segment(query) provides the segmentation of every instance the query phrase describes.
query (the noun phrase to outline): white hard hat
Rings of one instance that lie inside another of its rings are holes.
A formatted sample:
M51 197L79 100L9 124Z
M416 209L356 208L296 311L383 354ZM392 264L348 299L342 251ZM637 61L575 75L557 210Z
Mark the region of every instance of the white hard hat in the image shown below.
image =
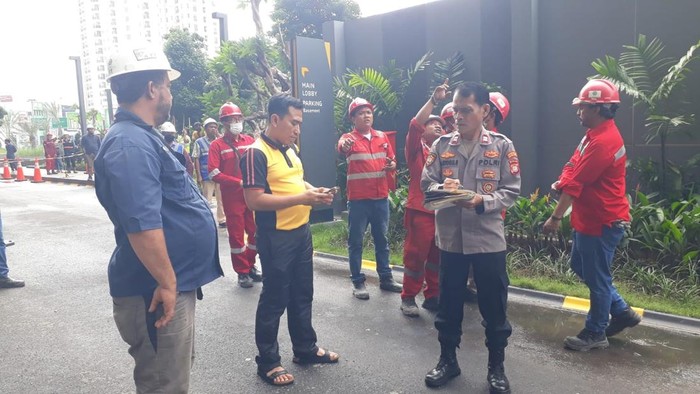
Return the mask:
M91 124L87 124L86 129L95 129L95 126Z
M108 63L108 73L107 82L109 82L113 77L134 72L160 70L167 71L170 81L177 79L180 75L179 71L172 69L170 64L162 49L149 45L143 45L120 51L112 55Z
M208 118L204 121L203 125L205 128L208 124L213 123L218 123L217 121L212 118Z
M173 123L169 122L165 122L160 126L160 130L163 134L164 133L168 132L175 133L177 132L175 127Z

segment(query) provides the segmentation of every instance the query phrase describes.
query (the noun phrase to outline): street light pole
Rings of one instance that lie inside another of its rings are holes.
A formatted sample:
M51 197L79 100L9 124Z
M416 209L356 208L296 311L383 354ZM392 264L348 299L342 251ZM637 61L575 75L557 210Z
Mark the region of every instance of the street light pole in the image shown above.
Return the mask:
M108 109L108 124L110 127L114 118L113 105L112 97L112 93L110 88L106 88L108 89L105 89L105 93L107 101Z
M221 42L222 46L224 42L228 41L228 31L227 16L225 13L217 12L212 13L212 18L220 20L219 21L220 44Z
M83 88L82 71L81 60L80 56L70 56L69 59L75 61L78 91L79 101L80 118L81 130L81 135L86 135L86 115Z

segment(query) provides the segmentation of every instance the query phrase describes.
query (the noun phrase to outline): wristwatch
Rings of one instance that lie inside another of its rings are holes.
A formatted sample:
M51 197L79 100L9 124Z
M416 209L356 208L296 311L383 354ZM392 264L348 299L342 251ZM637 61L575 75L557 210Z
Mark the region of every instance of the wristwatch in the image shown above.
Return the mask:
M549 217L552 217L550 218L556 221L560 221L564 218L562 217L558 217L553 214Z

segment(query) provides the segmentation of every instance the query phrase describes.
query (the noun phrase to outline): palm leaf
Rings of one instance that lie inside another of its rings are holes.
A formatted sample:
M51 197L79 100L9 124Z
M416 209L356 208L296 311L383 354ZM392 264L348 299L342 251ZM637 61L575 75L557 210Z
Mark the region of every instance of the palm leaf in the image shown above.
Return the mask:
M352 73L348 81L348 85L353 88L357 87L367 92L367 99L378 107L377 116L381 116L385 113L395 113L398 109L400 102L397 94L392 87L388 79L377 70L370 68L366 68L357 73Z
M637 88L648 96L652 94L654 89L660 82L665 72L672 63L672 59L660 56L664 49L662 42L657 38L652 39L648 44L645 35L640 34L637 41L636 45L627 45L623 46L626 50L621 53L619 60L619 64L624 68L631 79L635 81Z
M667 99L671 94L675 88L681 84L690 70L688 67L689 63L698 57L695 53L700 47L700 40L698 43L690 47L686 54L679 59L668 71L661 81L658 87L651 97L652 101Z
M429 90L429 94L432 94L435 87L443 83L448 78L450 86L456 86L463 82L463 78L466 70L463 54L459 51L447 58L447 59L435 62L432 85Z
M648 95L641 89L639 87L634 79L630 77L625 68L612 56L607 55L602 59L597 59L593 62L591 64L598 74L591 78L600 78L608 80L617 86L619 90L628 94L634 98L646 103L646 104L650 104Z

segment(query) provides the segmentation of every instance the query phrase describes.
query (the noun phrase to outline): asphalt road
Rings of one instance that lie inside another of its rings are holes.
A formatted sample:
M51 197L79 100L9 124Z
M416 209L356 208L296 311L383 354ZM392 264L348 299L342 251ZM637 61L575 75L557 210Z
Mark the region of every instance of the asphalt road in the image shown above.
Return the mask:
M27 281L24 289L0 290L0 393L126 393L134 391L131 375L133 363L114 325L106 275L107 262L114 244L111 225L90 187L58 184L0 183L0 201L5 237L18 243L7 250L11 275ZM296 384L285 388L270 388L255 375L254 317L260 286L245 290L236 286L228 258L221 259L227 276L204 288L205 299L197 305L197 358L192 373L191 393L326 393L396 393L451 392L488 393L485 377L487 356L478 312L473 304L465 306L464 338L458 354L463 374L438 391L425 388L422 377L436 363L439 350L431 315L422 310L420 318L410 319L401 316L399 295L380 292L375 277L370 277L370 301L353 300L346 266L328 260L316 259L314 321L320 344L342 354L340 364L327 366L301 367L291 363L291 348L284 321L279 334L284 365L296 376ZM700 338L641 326L614 338L609 349L584 353L565 351L562 346L563 337L575 334L582 327L584 316L573 312L548 309L511 297L509 313L514 329L506 355L506 369L514 393L700 393ZM225 230L220 230L221 256L227 256Z

